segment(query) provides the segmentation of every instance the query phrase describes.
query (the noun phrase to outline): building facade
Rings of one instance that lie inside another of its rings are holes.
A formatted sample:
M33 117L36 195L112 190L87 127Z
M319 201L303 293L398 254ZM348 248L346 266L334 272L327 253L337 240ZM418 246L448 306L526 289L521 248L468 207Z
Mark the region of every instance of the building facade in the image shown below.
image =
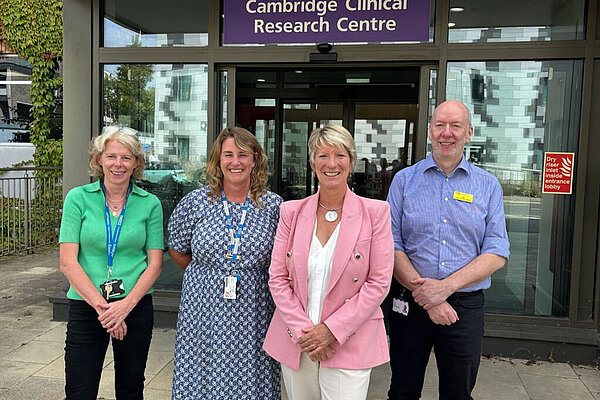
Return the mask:
M179 199L202 182L203 167L214 138L224 126L240 125L254 133L268 154L272 189L287 199L302 198L318 189L307 161L307 138L312 129L330 122L344 124L356 138L358 159L351 185L354 191L367 197L384 198L381 168L392 169L392 164L411 165L428 155L427 126L433 108L446 98L463 101L473 113L474 137L465 150L466 158L497 176L503 187L511 254L506 266L493 276L492 287L486 293L486 331L484 352L514 356L598 362L600 322L599 313L600 286L598 218L600 199L600 123L595 116L600 115L600 32L598 0L508 0L500 3L471 0L248 0L176 0L169 2L128 0L64 0L64 190L90 181L86 171L88 141L106 125L124 125L138 130L146 152L149 169L141 185L159 196L167 218ZM547 152L574 153L572 194L543 194L544 157ZM181 273L167 257L164 272L157 284L157 297L174 298L181 286ZM289 28L258 16L261 10L281 11L294 6L299 19L313 9L317 22L294 22ZM323 28L327 10L336 16L341 34L304 36L304 30ZM418 17L390 22L395 15L413 7L420 8ZM382 11L371 19L352 20L358 9ZM254 19L253 33L243 34L244 11ZM390 34L405 27L403 35ZM341 14L342 7L355 13ZM276 38L278 29L287 35Z

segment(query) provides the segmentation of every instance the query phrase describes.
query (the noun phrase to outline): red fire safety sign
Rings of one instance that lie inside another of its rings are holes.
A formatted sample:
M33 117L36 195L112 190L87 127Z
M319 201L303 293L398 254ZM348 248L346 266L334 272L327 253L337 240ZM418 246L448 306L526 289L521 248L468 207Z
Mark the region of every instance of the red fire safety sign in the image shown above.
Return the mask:
M574 153L556 152L546 152L544 158L544 162L542 186L542 193L557 194L571 194L574 175Z

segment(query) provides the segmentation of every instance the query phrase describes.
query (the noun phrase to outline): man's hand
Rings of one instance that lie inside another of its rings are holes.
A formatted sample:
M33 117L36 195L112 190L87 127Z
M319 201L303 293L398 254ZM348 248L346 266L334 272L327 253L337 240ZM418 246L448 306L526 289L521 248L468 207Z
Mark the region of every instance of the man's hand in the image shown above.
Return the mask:
M430 318L435 324L444 325L451 325L459 320L458 316L456 312L453 308L448 302L444 301L438 305L434 306L427 310L428 314Z
M418 286L412 293L415 302L426 310L427 310L445 301L453 292L452 288L442 280L438 280L429 278L419 278L411 281L411 284Z

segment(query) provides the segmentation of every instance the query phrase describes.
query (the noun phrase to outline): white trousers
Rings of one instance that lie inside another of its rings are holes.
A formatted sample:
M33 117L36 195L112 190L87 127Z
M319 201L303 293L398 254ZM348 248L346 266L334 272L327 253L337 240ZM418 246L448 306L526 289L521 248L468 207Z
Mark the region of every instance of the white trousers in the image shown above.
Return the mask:
M302 352L299 369L300 370L296 371L282 364L282 373L286 390L289 400L365 400L367 395L370 378L371 368L356 370L321 367L319 362L312 362L306 353Z

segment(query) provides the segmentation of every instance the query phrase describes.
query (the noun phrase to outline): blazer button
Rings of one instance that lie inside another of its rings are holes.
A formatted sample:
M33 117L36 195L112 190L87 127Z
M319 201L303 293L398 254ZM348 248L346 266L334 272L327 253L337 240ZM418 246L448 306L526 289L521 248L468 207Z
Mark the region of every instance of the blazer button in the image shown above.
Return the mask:
M292 333L288 327L287 329L288 334L291 338L292 337Z
M356 277L354 277L353 280L354 283L358 282L358 278Z
M288 281L292 281L292 278L291 277L287 277L286 280Z
M354 255L355 259L359 260L361 257L362 256L358 253L357 253Z
M291 258L291 252L287 252L286 255L287 258Z
M345 303L349 302L350 298L349 300L348 298L344 300L344 304Z

